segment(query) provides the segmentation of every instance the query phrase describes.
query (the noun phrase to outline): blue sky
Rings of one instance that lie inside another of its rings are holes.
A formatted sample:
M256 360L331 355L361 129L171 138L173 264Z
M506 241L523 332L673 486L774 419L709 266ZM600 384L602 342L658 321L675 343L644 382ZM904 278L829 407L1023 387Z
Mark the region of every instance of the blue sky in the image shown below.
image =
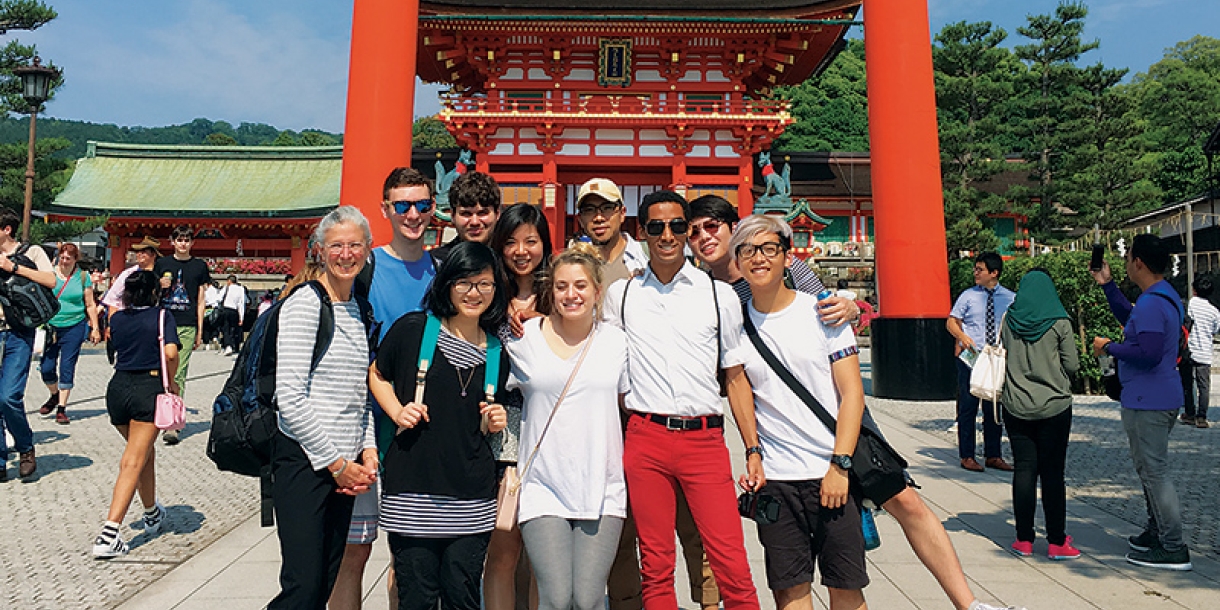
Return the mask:
M50 116L124 125L154 126L181 123L200 117L231 122L264 122L283 129L317 128L335 132L343 130L352 0L48 0L61 17L35 32L11 32L0 38L0 44L14 39L36 44L41 55L66 69L66 85L48 107ZM1087 53L1081 63L1096 63L1142 71L1161 57L1165 48L1197 34L1220 36L1220 0L1090 0L1085 38L1101 40L1101 49ZM1021 42L1015 30L1029 13L1053 13L1057 0L929 0L933 33L948 22L988 20L1010 32L1009 44ZM431 114L437 111L436 86L417 86L416 115Z

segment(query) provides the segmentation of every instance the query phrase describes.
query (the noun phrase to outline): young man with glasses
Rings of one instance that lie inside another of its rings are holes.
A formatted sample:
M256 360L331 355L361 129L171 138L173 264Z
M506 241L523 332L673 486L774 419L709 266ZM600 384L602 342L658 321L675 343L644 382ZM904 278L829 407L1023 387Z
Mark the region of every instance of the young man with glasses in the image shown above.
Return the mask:
M603 271L606 286L619 279L623 279L642 272L647 264L647 258L639 243L621 230L626 213L620 190L614 182L604 178L592 178L581 185L578 191L576 207L582 231L599 250L604 262Z
M607 318L627 333L631 392L625 396L625 407L630 413L624 448L624 465L630 503L640 539L644 608L657 609L677 608L673 577L676 489L680 487L685 494L727 610L760 607L749 569L728 454L723 435L724 420L716 372L725 369L729 401L749 454L743 486L753 490L763 484L757 432L740 414L754 410L751 387L736 356L742 324L740 303L731 287L715 281L684 258L690 208L683 197L669 190L648 194L641 203L639 217L645 227L651 260L642 275L617 281L608 290L604 303Z
M205 309L205 292L210 281L210 273L204 260L191 256L194 232L191 227L183 225L175 228L170 236L174 251L173 256L158 258L154 266L154 272L161 280L162 296L161 305L174 316L181 347L179 349L179 363L175 379L180 389L180 395L185 396L186 381L192 352L202 344L203 339L202 332ZM161 435L166 445L176 445L179 441L179 431L167 430Z
M490 241L491 232L499 215L501 204L501 192L497 183L490 175L474 171L469 171L459 176L451 185L449 195L451 217L457 236L445 244L431 251L434 258L443 263L453 245L466 241L471 241L486 244Z
M436 206L433 182L412 167L397 167L390 172L383 185L382 215L394 229L390 243L370 250L368 261L355 281L354 290L367 298L372 308L374 318L380 328L380 339L401 316L422 309L422 300L437 271L439 260L424 247L425 233L433 221ZM342 563L327 606L333 610L360 609L361 603L363 573L375 541L380 518L378 490L375 483L371 492L356 497ZM397 605L392 570L389 582L391 605ZM378 425L385 424L379 416Z

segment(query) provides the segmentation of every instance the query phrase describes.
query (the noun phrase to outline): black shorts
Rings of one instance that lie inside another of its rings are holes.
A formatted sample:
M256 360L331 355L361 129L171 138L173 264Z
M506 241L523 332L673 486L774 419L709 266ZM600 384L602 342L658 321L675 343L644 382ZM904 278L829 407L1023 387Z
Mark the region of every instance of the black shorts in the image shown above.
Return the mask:
M108 385L106 395L106 408L113 426L127 425L132 421L154 423L157 395L164 391L159 371L116 371Z
M865 562L865 552L859 504L850 493L846 505L837 509L826 509L820 506L820 479L805 481L768 481L761 493L772 496L781 502L777 523L757 526L759 539L764 547L768 586L773 592L812 582L815 560L825 586L847 590L863 589L869 583Z

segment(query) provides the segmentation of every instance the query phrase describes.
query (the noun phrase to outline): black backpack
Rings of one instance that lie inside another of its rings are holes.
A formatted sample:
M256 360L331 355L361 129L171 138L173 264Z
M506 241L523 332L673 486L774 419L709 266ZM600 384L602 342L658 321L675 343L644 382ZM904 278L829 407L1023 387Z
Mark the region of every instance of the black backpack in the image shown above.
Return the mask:
M275 397L275 377L279 320L285 297L258 317L237 357L231 374L213 404L213 418L206 450L208 456L220 470L261 478L263 526L272 525L271 500L271 440L278 431ZM333 305L324 287L315 280L296 287L300 289L306 286L315 291L322 304L310 369L312 373L329 347L334 333L334 318ZM356 296L366 328L374 330L371 308L363 297Z
M3 308L5 319L12 326L24 329L33 329L44 324L57 314L60 308L59 302L53 290L24 277L11 273L0 272L4 277L0 281L0 304ZM38 268L26 254L31 246L27 244L22 244L9 258L14 264L34 269Z

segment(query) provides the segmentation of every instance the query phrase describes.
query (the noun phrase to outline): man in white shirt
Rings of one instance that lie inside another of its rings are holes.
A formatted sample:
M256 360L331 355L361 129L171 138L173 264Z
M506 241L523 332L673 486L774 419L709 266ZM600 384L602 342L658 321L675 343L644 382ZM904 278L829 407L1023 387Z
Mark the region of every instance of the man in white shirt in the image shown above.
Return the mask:
M748 564L727 449L723 435L724 420L716 375L717 367L725 369L729 401L747 448L758 447L757 431L737 415L753 408L752 392L739 360L733 360L741 330L741 308L732 288L697 269L684 258L690 208L683 197L671 191L659 191L644 197L638 214L646 230L651 261L641 276L619 280L609 287L605 300L606 318L627 332L630 390L624 401L630 413L624 448L624 469L640 542L644 607L670 610L678 607L674 586L676 487L682 487L727 610L759 608ZM755 451L748 454L745 486L752 489L762 485L761 456Z
M222 309L222 342L224 346L223 355L231 355L237 353L241 347L243 333L242 329L247 303L247 295L245 287L239 284L235 275L228 275L227 284L222 291L221 305Z
M1208 428L1207 411L1209 404L1210 382L1210 370L1213 360L1213 343L1215 334L1220 330L1220 311L1210 303L1209 299L1215 287L1209 278L1199 278L1193 284L1194 296L1188 302L1188 314L1193 322L1188 340L1188 344L1191 362L1189 368L1182 366L1183 384L1185 391L1185 406L1181 419L1182 423L1200 428ZM1194 386L1197 386L1198 394L1197 407L1194 397Z

